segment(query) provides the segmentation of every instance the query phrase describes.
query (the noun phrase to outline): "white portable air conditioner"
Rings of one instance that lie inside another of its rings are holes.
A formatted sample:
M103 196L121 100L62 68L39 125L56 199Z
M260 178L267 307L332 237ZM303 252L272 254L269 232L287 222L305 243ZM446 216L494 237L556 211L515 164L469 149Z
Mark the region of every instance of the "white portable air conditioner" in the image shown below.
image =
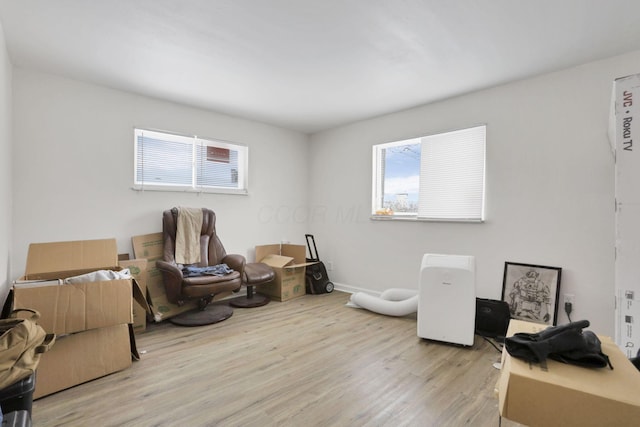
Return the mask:
M417 335L422 338L470 346L474 343L476 301L475 282L475 257L471 256L431 254L424 254L422 261L420 275L417 320Z

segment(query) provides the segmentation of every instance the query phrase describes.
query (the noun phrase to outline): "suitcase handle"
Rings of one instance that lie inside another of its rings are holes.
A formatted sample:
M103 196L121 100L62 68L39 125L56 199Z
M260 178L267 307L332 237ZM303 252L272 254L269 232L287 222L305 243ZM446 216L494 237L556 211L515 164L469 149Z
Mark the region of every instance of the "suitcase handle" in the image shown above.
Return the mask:
M52 333L50 334L46 334L46 335L42 344L41 344L35 348L35 353L37 354L44 353L50 350L51 348L54 344L56 340L56 334Z
M320 260L315 242L314 236L310 234L305 234L305 237L310 256L309 261L318 261ZM313 247L314 251L312 251L311 244L309 243L313 243ZM315 252L315 257L314 255Z

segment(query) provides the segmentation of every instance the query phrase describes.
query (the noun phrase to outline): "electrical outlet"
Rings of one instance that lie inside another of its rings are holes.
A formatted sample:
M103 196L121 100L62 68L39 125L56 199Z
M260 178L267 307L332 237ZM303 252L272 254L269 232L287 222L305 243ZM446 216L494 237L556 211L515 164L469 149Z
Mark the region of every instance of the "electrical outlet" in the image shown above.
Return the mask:
M326 267L328 271L332 271L333 269L333 261L329 261L326 263Z
M571 303L573 306L575 295L573 294L564 294L564 303Z

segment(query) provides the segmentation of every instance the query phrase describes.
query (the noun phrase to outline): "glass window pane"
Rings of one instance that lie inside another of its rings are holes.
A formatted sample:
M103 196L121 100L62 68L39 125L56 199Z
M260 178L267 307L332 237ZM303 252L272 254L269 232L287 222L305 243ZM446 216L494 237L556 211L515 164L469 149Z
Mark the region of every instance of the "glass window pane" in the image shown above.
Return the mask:
M248 147L224 141L201 139L196 136L186 136L155 131L135 129L135 164L134 168L135 180L134 189L144 189L164 191L180 190L179 191L217 192L239 194L247 194Z
M421 147L419 143L408 144L388 147L382 150L382 171L384 179L382 183L383 189L383 209L390 209L395 213L409 213L416 214L418 209L418 202L420 171L420 167Z
M238 188L238 151L233 149L203 145L198 147L196 157L196 185L206 187L215 187Z

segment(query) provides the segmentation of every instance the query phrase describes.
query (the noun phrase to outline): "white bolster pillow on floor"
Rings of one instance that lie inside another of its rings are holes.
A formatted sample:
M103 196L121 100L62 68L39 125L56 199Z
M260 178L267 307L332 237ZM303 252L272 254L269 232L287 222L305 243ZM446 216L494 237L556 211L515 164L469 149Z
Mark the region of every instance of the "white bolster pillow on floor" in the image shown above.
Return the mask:
M400 288L391 288L386 290L381 293L380 298L390 301L398 301L405 300L418 295L418 291L416 290Z
M417 291L393 288L383 292L380 298L361 292L353 293L349 301L357 306L380 314L399 317L408 315L417 311L418 303L418 296Z

